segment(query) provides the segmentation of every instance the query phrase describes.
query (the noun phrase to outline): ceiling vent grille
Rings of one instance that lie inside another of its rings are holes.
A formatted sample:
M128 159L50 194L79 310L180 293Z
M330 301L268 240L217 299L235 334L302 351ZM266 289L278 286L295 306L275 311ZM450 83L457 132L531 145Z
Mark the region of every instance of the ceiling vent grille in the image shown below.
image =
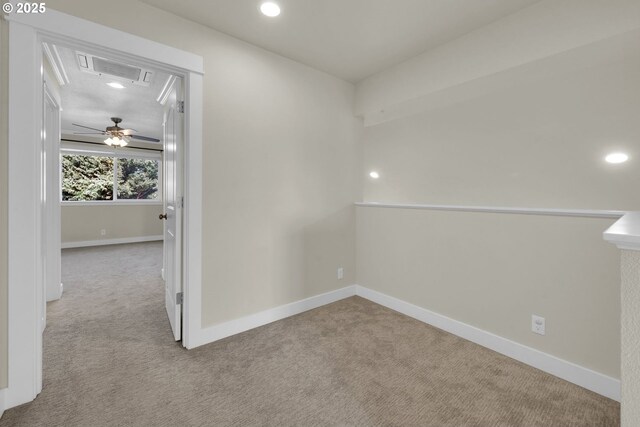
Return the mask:
M125 81L144 86L149 86L154 72L150 70L121 63L81 52L76 52L78 61L79 68L83 71L96 75L103 75L120 79Z
M123 79L135 81L139 80L142 70L139 68L133 67L115 62L110 61L97 57L93 57L93 65L94 71L104 74L123 78Z

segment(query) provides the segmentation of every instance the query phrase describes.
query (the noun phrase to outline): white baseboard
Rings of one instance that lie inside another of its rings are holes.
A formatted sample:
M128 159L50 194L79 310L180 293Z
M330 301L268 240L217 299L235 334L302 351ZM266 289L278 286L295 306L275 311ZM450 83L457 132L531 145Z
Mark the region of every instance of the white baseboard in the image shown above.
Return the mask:
M0 389L0 418L2 418L2 416L6 408L5 399L6 388L4 389Z
M619 402L621 393L619 380L510 340L412 304L356 284L356 295L453 334L485 347L570 382Z
M620 401L620 380L616 379L505 338L401 300L359 285L354 285L315 296L202 329L194 347L210 343L242 332L356 295L396 311L492 350L614 400Z
M356 289L355 285L351 285L346 287L287 304L223 323L204 328L200 331L200 335L194 347L206 344L264 325L343 299L354 296Z
M73 242L65 242L61 244L61 249L84 247L97 246L118 244L137 243L142 242L157 241L165 239L162 235L157 235L155 236L145 236L125 238L106 239L100 240L79 241Z
M60 285L55 295L51 295L50 293L47 293L46 298L46 302L49 302L57 300L61 298L63 293L63 283L60 283Z

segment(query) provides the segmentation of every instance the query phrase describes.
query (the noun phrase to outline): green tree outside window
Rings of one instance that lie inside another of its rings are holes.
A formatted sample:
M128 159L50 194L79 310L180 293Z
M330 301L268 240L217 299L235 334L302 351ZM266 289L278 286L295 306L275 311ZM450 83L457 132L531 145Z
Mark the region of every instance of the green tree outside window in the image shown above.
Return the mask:
M117 186L118 189L117 194L118 199L158 199L158 161L154 160L127 158L119 158L117 166L118 175Z
M62 173L61 192L63 201L105 201L114 200L114 195L117 195L116 199L131 200L159 200L158 181L159 161L147 159L129 158L119 158L89 155L62 154ZM114 166L116 173L117 177L114 177Z

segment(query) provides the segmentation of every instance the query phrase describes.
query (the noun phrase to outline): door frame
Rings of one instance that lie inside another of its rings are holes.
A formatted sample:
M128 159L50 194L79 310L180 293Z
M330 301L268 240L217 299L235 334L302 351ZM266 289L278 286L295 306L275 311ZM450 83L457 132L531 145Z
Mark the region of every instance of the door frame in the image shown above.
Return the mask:
M190 348L198 344L202 332L201 317L202 154L203 60L200 56L47 8L47 13L30 15L11 14L5 17L9 23L8 192L8 388L4 390L6 407L10 408L33 400L42 389L42 344L44 283L42 277L43 260L39 252L44 231L39 226L46 204L42 195L41 140L43 95L42 42L47 41L70 44L77 47L82 46L115 59L127 60L169 71L182 77L185 87L183 190L185 198L183 212L183 346Z
M53 119L54 127L50 129L48 123L43 123L44 131L43 141L45 154L42 160L51 171L58 171L60 167L59 153L60 141L50 141L47 132L51 130L59 137L61 128L61 102L58 94L54 89L46 71L43 75L43 121L47 119L46 111L48 102L53 107L54 115ZM59 199L60 173L45 176L45 199L47 203L45 207L46 235L47 254L53 254L60 253L61 247L61 227L56 225L61 222L61 207ZM44 271L47 272L44 278L45 282L44 287L45 296L43 306L43 323L46 328L46 302L59 299L62 295L61 268L60 257L56 256L52 259L46 257Z

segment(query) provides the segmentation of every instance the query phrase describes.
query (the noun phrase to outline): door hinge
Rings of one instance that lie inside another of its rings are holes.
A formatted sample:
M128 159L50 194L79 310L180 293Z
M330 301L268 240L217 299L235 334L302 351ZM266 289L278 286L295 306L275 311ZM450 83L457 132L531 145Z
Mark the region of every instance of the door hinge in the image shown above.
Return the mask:
M180 208L184 208L184 196L182 196L180 200Z
M176 305L180 305L183 304L183 292L180 292L176 294Z
M177 101L176 108L179 113L184 113L184 101Z

